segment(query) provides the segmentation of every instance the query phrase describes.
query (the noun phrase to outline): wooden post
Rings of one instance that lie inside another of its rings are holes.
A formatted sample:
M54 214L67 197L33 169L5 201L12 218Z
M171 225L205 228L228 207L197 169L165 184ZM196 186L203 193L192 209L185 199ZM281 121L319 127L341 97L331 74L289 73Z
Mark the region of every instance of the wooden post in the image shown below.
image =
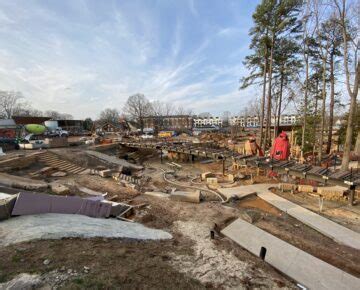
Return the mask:
M225 176L225 159L222 160L223 170L223 176Z
M354 205L355 191L355 186L353 185L351 185L350 188L349 200L349 204L352 206Z

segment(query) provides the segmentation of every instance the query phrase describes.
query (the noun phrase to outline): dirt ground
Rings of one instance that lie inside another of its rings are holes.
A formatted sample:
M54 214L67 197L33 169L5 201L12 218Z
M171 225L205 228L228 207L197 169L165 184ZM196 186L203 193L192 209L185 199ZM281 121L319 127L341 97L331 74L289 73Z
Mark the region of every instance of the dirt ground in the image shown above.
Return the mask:
M223 205L216 201L204 201L198 204L178 202L165 198L150 197L140 193L146 191L170 191L172 187L164 181L162 168L166 170L171 169L166 160L161 164L156 154L140 155L138 162L146 166L143 174L152 178L143 188L136 190L125 187L111 179L106 179L93 175L71 175L57 179L72 188L72 194L78 194L77 187L82 186L104 193L118 201L125 201L133 205L141 205L130 218L149 227L161 229L172 233L174 238L169 241L144 241L105 239L70 239L34 241L0 248L0 283L8 280L20 273L39 273L43 275L54 274L45 282L53 288L72 289L117 289L121 288L152 289L200 289L207 288L226 289L230 288L243 289L261 289L296 288L295 283L261 260L223 236L216 234L215 239L210 239L210 231L216 223L216 228L220 229L239 217L250 218L254 225L335 266L360 278L360 251L340 245L284 213L257 197L251 197ZM325 203L322 214L358 231L360 224L357 209L352 210L340 203ZM175 179L189 185L191 179L206 171L222 173L222 164L216 162L205 164L198 163L181 163L182 168L175 173ZM105 165L85 156L79 147L58 150L64 158L82 166L94 168ZM317 211L317 200L309 196L275 192L311 210ZM244 178L230 186L256 182L276 183L264 176L255 176L254 170L242 170ZM19 174L27 175L35 168L30 168ZM47 265L43 264L45 259L51 262ZM231 164L226 164L229 171Z

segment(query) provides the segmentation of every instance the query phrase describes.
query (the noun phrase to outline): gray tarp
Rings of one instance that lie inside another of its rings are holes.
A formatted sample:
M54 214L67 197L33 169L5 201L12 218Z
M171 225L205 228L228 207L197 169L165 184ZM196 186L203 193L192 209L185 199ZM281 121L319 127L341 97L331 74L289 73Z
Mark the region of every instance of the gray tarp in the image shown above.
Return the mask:
M38 214L51 213L74 214L78 214L93 217L109 217L112 205L108 203L105 203L99 200L93 200L85 199L75 196L57 196L46 194L21 192L17 199L11 215L23 215Z

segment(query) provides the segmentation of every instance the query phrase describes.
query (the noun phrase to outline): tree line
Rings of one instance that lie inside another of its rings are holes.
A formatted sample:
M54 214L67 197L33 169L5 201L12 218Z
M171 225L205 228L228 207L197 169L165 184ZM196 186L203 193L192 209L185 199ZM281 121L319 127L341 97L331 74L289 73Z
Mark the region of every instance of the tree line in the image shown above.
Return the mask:
M0 119L9 119L15 116L27 116L44 117L48 117L54 120L70 120L74 118L71 114L63 113L54 110L50 110L42 111L35 109L26 101L21 92L11 91L0 91Z
M289 103L293 102L302 116L299 144L301 148L302 154L310 150L317 151L317 159L321 162L324 153L329 153L332 145L334 120L336 109L344 105L347 109L346 132L344 140L344 152L342 162L342 169L348 169L350 152L354 143L354 135L358 135L358 131L354 131L356 119L357 96L359 88L360 64L357 54L359 47L359 25L360 5L358 1L336 0L323 1L319 0L262 0L253 14L253 25L249 33L251 37L250 47L252 52L245 58L244 63L250 71L249 75L240 80L240 90L256 84L261 86L262 90L259 113L260 117L260 146L266 150L271 144L271 137L270 122L272 115L275 119L274 134L278 133L280 115Z

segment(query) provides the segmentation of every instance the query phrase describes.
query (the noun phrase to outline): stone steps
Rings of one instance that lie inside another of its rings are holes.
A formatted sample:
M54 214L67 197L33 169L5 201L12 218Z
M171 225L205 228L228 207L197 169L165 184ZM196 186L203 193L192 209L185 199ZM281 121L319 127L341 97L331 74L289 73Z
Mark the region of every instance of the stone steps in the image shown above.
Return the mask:
M59 170L74 174L77 174L86 171L86 169L70 162L68 161L63 160L59 159L56 155L49 152L46 152L46 153L39 156L39 161L44 163L51 167L59 169Z

